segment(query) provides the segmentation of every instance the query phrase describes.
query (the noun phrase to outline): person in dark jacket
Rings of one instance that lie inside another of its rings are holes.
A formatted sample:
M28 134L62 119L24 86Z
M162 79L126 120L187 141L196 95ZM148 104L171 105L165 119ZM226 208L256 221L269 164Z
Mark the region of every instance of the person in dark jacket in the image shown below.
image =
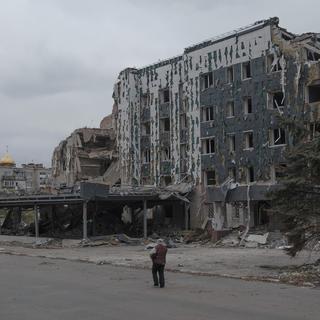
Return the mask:
M157 245L154 247L150 253L150 256L153 263L152 268L152 272L154 284L154 286L159 286L160 283L160 288L162 288L165 286L164 271L165 266L166 262L167 247L162 239L158 239L157 241ZM159 273L159 277L158 279L158 275Z

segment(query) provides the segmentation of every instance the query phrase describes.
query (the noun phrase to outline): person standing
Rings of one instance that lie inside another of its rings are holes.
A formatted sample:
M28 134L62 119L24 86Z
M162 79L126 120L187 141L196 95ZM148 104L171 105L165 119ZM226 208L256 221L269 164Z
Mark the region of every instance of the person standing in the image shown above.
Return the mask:
M152 267L152 272L154 284L154 286L159 286L159 284L161 289L165 286L164 271L166 260L167 248L162 238L157 240L157 245L151 250L150 255L153 264ZM159 274L159 279L158 277Z

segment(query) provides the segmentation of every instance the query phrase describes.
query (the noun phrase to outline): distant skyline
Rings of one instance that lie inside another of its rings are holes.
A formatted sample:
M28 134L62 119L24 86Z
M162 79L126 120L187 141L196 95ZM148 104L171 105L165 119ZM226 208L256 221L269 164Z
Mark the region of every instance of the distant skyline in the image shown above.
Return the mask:
M182 53L184 48L190 45L269 17L278 16L282 27L293 33L320 32L318 17L320 6L319 1L273 1L231 0L227 1L215 0L164 0L156 2L144 0L120 0L113 3L103 0L9 0L1 2L0 21L0 108L1 113L0 138L0 158L6 151L6 145L17 164L35 162L50 166L53 149L74 130L81 127L97 127L104 116L111 113L113 103L112 97L113 86L120 71L127 67L140 67Z

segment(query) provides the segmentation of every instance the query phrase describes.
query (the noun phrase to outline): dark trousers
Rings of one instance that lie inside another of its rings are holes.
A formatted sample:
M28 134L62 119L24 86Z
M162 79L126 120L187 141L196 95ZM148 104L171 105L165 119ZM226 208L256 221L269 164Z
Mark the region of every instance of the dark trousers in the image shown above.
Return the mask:
M164 265L156 264L154 263L152 267L152 273L153 277L154 285L159 285L160 283L160 287L164 287L165 283L164 274ZM158 277L158 273L159 275L159 280Z

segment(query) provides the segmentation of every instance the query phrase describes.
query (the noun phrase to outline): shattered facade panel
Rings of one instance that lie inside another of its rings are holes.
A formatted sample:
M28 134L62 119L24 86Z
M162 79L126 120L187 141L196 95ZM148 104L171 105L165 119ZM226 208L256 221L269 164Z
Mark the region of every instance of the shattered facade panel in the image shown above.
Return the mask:
M67 139L64 139L54 151L52 159L52 164L53 182L56 187L73 187L81 181L87 180L91 180L103 177L113 162L116 162L117 158L115 145L116 141L115 132L113 129L84 128L75 130ZM118 180L117 176L115 179Z
M239 208L243 213L261 209L256 201L266 201L266 193L276 182L276 167L284 163L283 153L286 146L293 143L292 138L279 124L279 117L294 117L303 120L307 123L319 121L320 51L320 35L312 33L296 36L279 27L277 18L272 18L187 48L182 55L139 69L126 69L120 73L114 92L115 103L118 109L117 138L121 167L121 183L127 185L143 185L147 182L157 186L176 184L185 179L194 183L193 202L198 205L191 205L191 220L199 224L208 213L208 204L213 204L215 221L218 229L231 227L230 210L237 213ZM250 197L252 209L245 207Z

